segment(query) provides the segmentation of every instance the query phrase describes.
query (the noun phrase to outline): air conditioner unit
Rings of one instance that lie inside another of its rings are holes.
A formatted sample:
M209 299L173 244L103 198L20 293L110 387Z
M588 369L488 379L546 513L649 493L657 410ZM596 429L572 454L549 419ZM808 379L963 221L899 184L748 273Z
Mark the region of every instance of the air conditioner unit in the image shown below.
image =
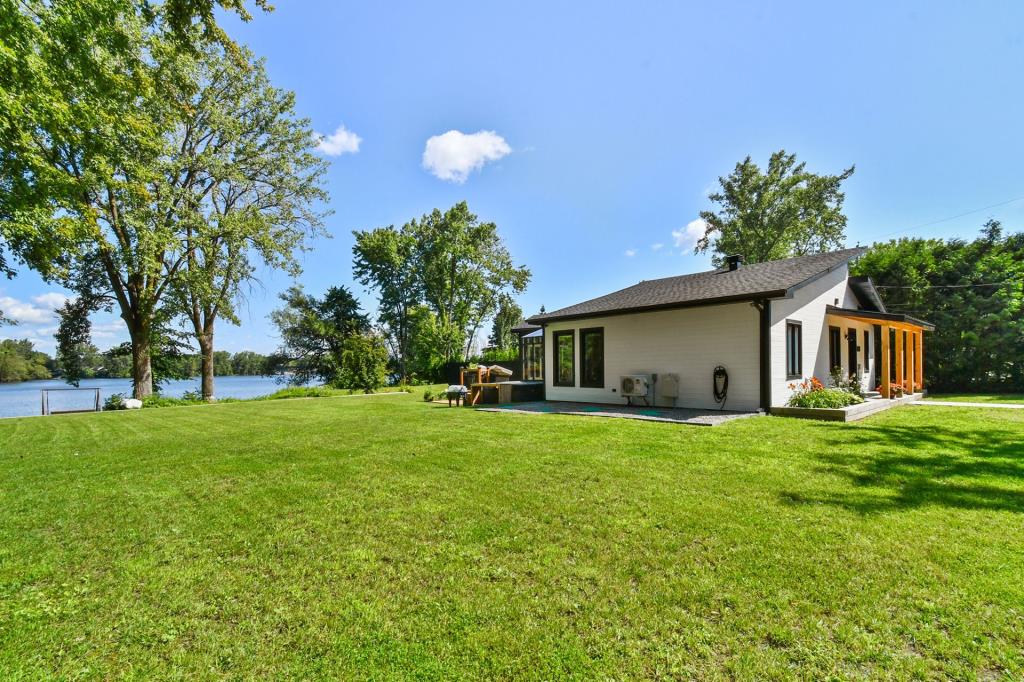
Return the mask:
M625 375L620 378L621 395L625 397L645 397L649 394L652 381L651 375Z

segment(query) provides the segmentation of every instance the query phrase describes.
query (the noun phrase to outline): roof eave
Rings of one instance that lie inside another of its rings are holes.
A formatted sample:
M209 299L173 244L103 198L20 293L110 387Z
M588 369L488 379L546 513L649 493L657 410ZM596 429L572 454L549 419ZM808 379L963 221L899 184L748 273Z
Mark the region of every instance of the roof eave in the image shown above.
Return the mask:
M774 290L772 291L760 292L692 301L670 303L647 306L641 306L596 312L578 313L562 315L535 316L528 319L531 324L545 325L555 322L604 317L668 310L757 301L765 299L774 299L790 297L788 290Z
M919 327L926 331L934 331L936 326L932 323L900 313L881 312L862 310L857 310L828 305L825 313L848 317L858 317L873 320L897 322Z

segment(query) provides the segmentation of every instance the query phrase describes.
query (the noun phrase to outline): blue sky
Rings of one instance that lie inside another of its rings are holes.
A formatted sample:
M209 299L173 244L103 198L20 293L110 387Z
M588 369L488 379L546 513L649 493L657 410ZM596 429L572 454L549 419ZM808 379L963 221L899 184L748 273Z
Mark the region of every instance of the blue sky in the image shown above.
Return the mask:
M1024 154L1024 6L1019 3L790 3L768 9L764 3L443 3L351 3L281 0L272 14L257 14L251 24L225 19L230 34L265 58L274 84L296 92L298 109L320 133L333 134L341 125L360 139L337 137L328 178L333 239L320 240L304 258L301 282L313 293L351 281L351 230L394 224L464 199L481 218L496 222L516 260L532 269L533 281L519 302L528 313L567 305L644 279L703 270L709 258L693 255L685 229L709 203L705 193L747 153L761 164L779 147L795 153L815 172L837 172L854 163L858 171L846 184L849 245L902 235L973 237L987 217L1000 218L1009 230L1021 230L1024 200L913 228L1024 196L1020 167ZM33 336L42 350L52 351L52 307L59 291L26 271L0 284L0 308L24 322L0 331L6 337ZM243 306L241 328L221 323L217 340L221 349L270 352L278 342L266 316L290 281L280 273L264 273ZM97 344L104 348L123 337L116 317L97 319ZM442 136L433 146L431 169L423 167L427 140L449 132L495 134ZM353 285L370 309L374 298ZM475 159L483 164L458 180Z

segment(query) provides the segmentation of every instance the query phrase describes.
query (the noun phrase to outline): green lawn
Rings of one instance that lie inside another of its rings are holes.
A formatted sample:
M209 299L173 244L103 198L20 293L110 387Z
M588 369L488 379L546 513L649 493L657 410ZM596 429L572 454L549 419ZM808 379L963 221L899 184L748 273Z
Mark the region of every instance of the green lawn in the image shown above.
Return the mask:
M993 403L1024 404L1024 394L995 394L960 393L956 394L929 394L924 400L947 401L957 401L979 403Z
M1024 410L901 408L852 425L757 417L708 428L597 418L483 413L423 403L419 395L258 402L0 421L0 678L334 677L367 679L890 678L1021 679L1024 670Z

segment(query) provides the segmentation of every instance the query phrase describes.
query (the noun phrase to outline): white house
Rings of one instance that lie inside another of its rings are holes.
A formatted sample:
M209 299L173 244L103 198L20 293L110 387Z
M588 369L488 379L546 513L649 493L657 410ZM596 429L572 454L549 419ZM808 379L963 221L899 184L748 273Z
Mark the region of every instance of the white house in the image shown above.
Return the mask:
M544 382L546 400L744 410L766 410L786 404L793 383L814 375L827 383L831 367L841 367L846 375L854 375L868 392L878 387L884 396L923 385L923 332L934 328L927 323L902 314L887 312L869 279L849 277L848 263L866 250L858 248L744 266L735 256L718 270L647 281L607 295L530 318L524 328L524 358L529 360L531 347L538 361L523 366Z

